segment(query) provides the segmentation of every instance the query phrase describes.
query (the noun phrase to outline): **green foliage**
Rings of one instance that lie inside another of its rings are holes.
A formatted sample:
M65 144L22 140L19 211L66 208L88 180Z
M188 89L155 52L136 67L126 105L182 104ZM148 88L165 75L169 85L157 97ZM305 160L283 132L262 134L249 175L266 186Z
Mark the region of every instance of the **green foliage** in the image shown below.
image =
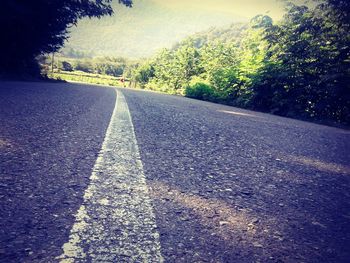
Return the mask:
M61 61L63 62L60 62L60 64L59 68L64 71L73 71L73 67L72 66L69 62L65 61Z
M189 85L192 77L201 73L202 69L200 63L200 52L196 49L194 41L191 39L186 39L177 50L173 50L163 49L155 58L142 64L134 71L133 78L142 88L146 88L168 92L174 94L183 94L185 87Z
M335 16L336 10L332 9L330 5L320 5L313 12L303 6L291 5L289 10L282 22L267 33L265 38L269 41L271 53L269 64L266 69L260 77L260 83L256 83L254 87L254 96L260 100L265 96L260 90L264 90L273 88L273 96L260 105L266 110L272 110L281 115L298 116L302 118L329 119L349 123L349 87L349 48L350 38L347 29L349 29L349 22L346 23Z
M261 15L255 17L251 20L250 24L233 37L229 38L223 37L233 35L229 31L223 32L213 30L205 34L198 34L178 44L172 49L163 51L153 58L145 63L141 63L134 71L135 76L143 76L134 79L143 87L172 93L183 94L190 97L206 100L223 102L233 105L270 112L281 115L301 118L305 119L328 120L350 124L350 28L348 16L349 5L346 1L336 0L323 1L312 10L304 6L299 6L289 3L284 19L278 23L274 23L270 17ZM214 32L220 32L216 38Z
M67 57L65 53L59 53L54 55L54 69L65 71L81 71L87 73L91 73L103 75L107 75L117 77L123 76L125 77L130 77L130 69L134 66L135 62L119 57L101 57L89 58L85 57L83 58ZM51 71L52 57L44 56L40 56L40 63L45 73ZM128 76L123 73L128 71Z
M76 62L75 60L74 66L74 70L86 72L88 73L92 73L93 71L93 63L92 65L91 61L87 60L77 60Z
M104 85L115 86L121 86L122 84L120 81L120 79L112 76L104 75L100 74L88 73L81 71L61 71L59 72L49 73L48 75L50 78L69 81L87 83Z
M119 76L123 75L123 73L127 65L127 63L125 59L121 58L115 58L106 57L102 58L96 58L92 60L92 66L95 72L99 74L109 75L114 76Z
M67 28L71 27L76 24L78 20L84 17L95 17L99 18L105 15L110 15L114 12L111 6L111 0L86 1L66 0L45 0L25 1L3 0L1 3L0 13L1 35L3 40L0 43L1 56L0 63L0 73L14 73L28 70L31 73L35 73L35 57L41 54L57 51L64 43L68 36ZM118 2L131 7L131 0L119 0Z
M215 90L210 86L208 84L202 83L196 83L195 85L189 86L185 89L185 96L192 98L201 99L199 100L217 101L217 98Z
M143 64L137 68L137 69L134 73L134 80L142 87L140 88L145 88L146 84L150 81L153 76L154 78L154 72L155 70L152 64L150 63L145 63Z

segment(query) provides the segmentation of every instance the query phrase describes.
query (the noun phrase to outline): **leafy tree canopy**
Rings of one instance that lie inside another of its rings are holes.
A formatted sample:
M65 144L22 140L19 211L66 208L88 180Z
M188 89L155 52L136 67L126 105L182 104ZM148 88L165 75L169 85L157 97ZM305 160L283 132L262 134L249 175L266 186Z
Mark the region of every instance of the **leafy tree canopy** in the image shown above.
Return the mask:
M241 27L237 34L232 26L226 33L215 30L203 34L199 34L180 43L170 50L165 50L157 56L141 65L134 70L134 80L143 88L153 89L182 94L201 99L226 103L237 106L260 110L286 116L308 119L333 121L350 124L350 23L349 14L350 0L315 0L317 4L312 8L286 1L286 13L282 20L276 23L269 17L265 15L259 15L253 18L248 26Z
M63 45L68 33L67 29L76 24L78 20L84 17L101 17L105 15L110 15L114 12L111 6L111 0L2 0L0 6L0 20L2 41L0 43L0 50L1 54L0 65L0 73L17 72L22 70L33 73L38 73L38 68L34 59L38 54L56 51ZM133 1L129 0L119 0L119 3L131 7Z

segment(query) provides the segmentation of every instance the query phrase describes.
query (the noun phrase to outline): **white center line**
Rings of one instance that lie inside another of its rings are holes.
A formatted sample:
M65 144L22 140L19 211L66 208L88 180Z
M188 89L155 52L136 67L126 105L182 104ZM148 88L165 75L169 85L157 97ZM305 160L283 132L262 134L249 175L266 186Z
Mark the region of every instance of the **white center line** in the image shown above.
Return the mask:
M159 235L156 229L156 224L152 206L147 187L130 113L123 94L117 90L117 101L101 150L97 159L90 178L91 182L84 194L84 202L77 212L75 223L71 229L69 241L63 245L63 254L57 258L61 262L163 262L160 250Z

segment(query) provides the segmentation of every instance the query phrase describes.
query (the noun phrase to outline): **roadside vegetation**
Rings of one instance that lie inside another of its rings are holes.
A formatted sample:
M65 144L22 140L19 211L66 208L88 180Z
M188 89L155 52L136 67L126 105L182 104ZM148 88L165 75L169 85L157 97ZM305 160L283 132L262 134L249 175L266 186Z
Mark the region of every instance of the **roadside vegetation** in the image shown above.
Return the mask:
M0 15L3 27L3 39L10 40L1 42L0 78L17 78L42 75L57 79L108 85L127 86L183 95L188 97L257 110L289 117L350 125L350 2L342 0L313 0L314 8L293 4L287 0L280 0L286 3L286 13L281 21L275 22L267 15L258 15L248 23L236 23L228 28L220 29L213 28L206 32L195 34L170 48L161 50L158 54L150 58L133 61L124 58L96 57L92 54L70 49L61 49L68 36L68 29L76 24L79 19L105 16L114 13L110 0L92 1L53 0L49 1L39 0L35 2L5 0ZM119 0L119 3L131 8L132 0Z
M171 49L164 49L155 56L138 65L132 75L132 86L175 94L179 94L194 98L238 106L296 118L320 121L329 121L346 124L350 123L350 32L349 2L336 0L319 1L317 7L313 9L288 3L287 12L282 20L275 24L269 16L259 15L252 19L249 25L237 25L225 30L215 30L202 34L195 35L186 39Z
M71 81L105 85L116 86L127 86L127 79L124 75L128 72L127 68L133 63L123 58L103 57L92 57L90 54L73 50L70 50L66 53L58 53L50 56L46 55L41 57L40 62L42 73L52 79Z
M78 20L85 17L94 18L92 17L100 18L106 15L113 15L113 10L110 0L88 1L62 0L49 0L23 1L3 0L1 3L0 15L1 31L3 41L0 41L1 58L0 61L0 78L20 78L24 76L40 77L40 71L37 61L37 57L41 55L58 51L63 45L69 34L68 28L77 24ZM131 0L118 0L119 3L129 7L133 6Z
M68 71L60 71L58 72L50 73L49 72L48 77L52 79L69 81L73 82L77 82L95 84L103 85L116 86L120 86L121 84L120 78L117 78L112 76L97 74L90 73L86 73L82 71L66 72Z

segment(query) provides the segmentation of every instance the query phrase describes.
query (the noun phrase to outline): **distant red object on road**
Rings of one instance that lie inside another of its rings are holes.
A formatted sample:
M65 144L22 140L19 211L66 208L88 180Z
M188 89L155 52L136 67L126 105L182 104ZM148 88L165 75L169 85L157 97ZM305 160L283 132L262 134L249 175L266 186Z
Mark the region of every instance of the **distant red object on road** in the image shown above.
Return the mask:
M121 79L120 77L120 81L123 85L124 88L125 86L125 80L123 76Z

